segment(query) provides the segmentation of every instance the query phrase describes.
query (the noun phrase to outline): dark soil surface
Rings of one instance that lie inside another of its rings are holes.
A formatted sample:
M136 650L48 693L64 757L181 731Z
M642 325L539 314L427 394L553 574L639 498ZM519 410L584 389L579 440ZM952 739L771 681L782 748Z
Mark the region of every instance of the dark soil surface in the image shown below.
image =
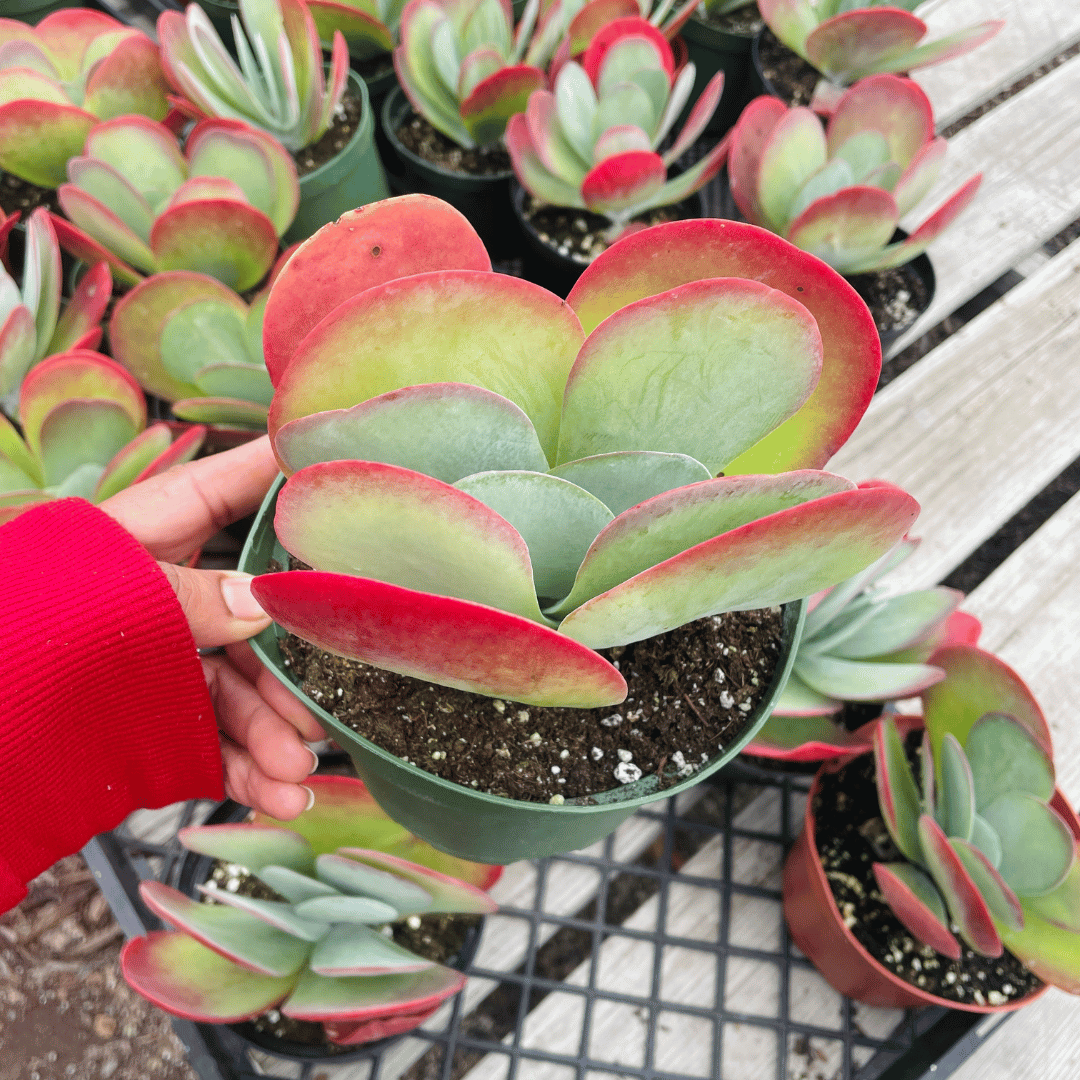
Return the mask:
M1007 950L997 959L980 956L965 946L960 961L953 961L914 940L884 902L872 873L872 863L902 858L893 846L879 814L872 755L862 755L838 772L825 776L813 807L816 818L816 840L823 868L841 914L860 943L886 968L917 988L949 1000L997 1006L1029 994L1044 984ZM909 757L917 774L916 741L909 741Z
M304 177L335 157L348 143L363 120L363 101L361 97L347 89L335 118L323 136L315 143L293 154L299 176Z
M779 652L781 613L778 608L705 618L658 637L600 652L619 666L630 687L626 702L606 710L529 707L422 682L328 654L293 636L281 640L282 653L306 693L342 722L383 748L429 772L488 793L526 801L547 802L586 798L659 771L669 783L692 773L735 739L769 686Z
M868 273L851 275L847 279L869 307L879 333L898 334L910 326L929 305L930 293L926 283L915 268L909 263L901 266Z
M468 150L461 147L437 130L424 118L412 113L409 119L399 127L395 134L402 144L423 160L447 170L472 176L505 176L512 172L512 168L509 155L500 143Z
M789 105L808 105L812 98L814 90L821 76L816 69L780 42L766 26L759 40L758 54L762 72L769 89Z
M746 6L725 14L718 14L714 15L706 14L704 18L697 16L693 16L713 28L730 34L751 37L757 33L764 25L755 2Z
M0 170L0 209L7 215L21 210L21 220L25 222L31 211L42 205L55 213L62 216L55 189L39 187Z

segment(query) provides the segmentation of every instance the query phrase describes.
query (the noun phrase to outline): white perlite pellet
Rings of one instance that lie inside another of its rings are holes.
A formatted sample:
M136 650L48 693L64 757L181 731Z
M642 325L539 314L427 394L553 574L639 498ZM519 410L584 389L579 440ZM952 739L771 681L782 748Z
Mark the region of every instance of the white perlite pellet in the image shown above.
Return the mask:
M614 776L617 781L622 784L627 784L636 781L641 778L642 772L639 767L628 761L621 761L614 771Z

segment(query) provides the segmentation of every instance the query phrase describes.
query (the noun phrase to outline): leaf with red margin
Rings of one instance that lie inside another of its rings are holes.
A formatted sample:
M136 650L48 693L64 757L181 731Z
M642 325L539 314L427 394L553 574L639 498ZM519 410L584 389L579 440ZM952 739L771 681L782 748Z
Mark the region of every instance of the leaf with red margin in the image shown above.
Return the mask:
M337 3L332 0L308 0L308 5L321 40L325 46L332 41L335 32L341 32L346 41L350 54L358 60L370 59L378 55L392 52L394 45L390 30L371 14L349 4Z
M581 59L581 65L595 88L598 84L599 74L605 54L612 44L620 38L629 35L646 37L656 45L666 73L670 82L674 77L674 58L671 47L663 33L645 19L638 17L620 18L606 24L596 33Z
M95 332L101 335L98 325L108 306L112 292L112 279L107 262L99 262L94 264L80 280L72 297L65 307L47 347L47 355L80 348L95 348L85 344L87 336Z
M934 137L934 122L932 106L924 91L913 80L889 74L879 74L861 80L844 93L827 124L826 135L829 157L833 156L848 138L866 130L876 130L884 136L889 147L890 159L907 168L914 158Z
M644 571L586 602L564 619L559 631L594 648L623 644L661 633L710 614L776 605L803 598L851 576L881 556L900 539L918 514L918 504L903 492L855 489L825 496L763 517L699 544Z
M570 42L570 56L576 57L589 46L596 34L605 26L618 19L640 17L640 8L636 0L590 0L578 12L571 21L567 31Z
M155 424L143 431L116 453L103 472L94 491L93 502L98 503L132 484L151 462L168 449L171 443L171 431L163 424Z
M236 434L252 438L266 427L268 411L265 406L253 402L230 398L208 397L183 398L173 403L173 412L179 419L216 426L214 444L220 446L220 439L224 429L247 429L243 431L236 430Z
M652 151L639 150L626 152L603 160L587 173L581 185L581 195L587 208L597 213L612 214L633 209L658 191L666 181L666 169L660 155Z
M544 167L553 174L553 179L564 182L575 193L593 161L584 161L568 140L559 121L555 96L550 90L540 89L531 94L522 120L518 121L513 118L507 128L506 142L516 166L523 152L530 150L538 156Z
M929 665L842 659L831 655L808 655L797 658L798 675L809 685L820 692L844 701L861 702L882 702L910 697L945 677L942 671Z
M482 80L460 104L460 115L469 133L480 147L494 142L502 137L510 117L519 112L524 112L531 94L545 85L545 74L536 67L524 64L506 67Z
M903 52L890 54L879 63L855 73L857 78L882 70L899 71L909 71L943 62L966 54L996 35L1005 24L1003 20L989 20Z
M993 957L1001 956L1003 945L986 902L941 828L929 814L922 814L918 822L918 831L923 857L932 878L945 899L951 916L960 929L960 934L972 949L984 956Z
M537 705L591 708L617 704L626 698L626 684L619 672L593 651L540 624L484 605L414 591L368 579L308 571L265 575L256 578L251 587L260 604L280 625L327 650L405 675L464 690Z
M525 114L517 114L509 120L504 138L518 181L535 197L544 202L561 206L585 208L578 189L552 173L543 163L531 139ZM584 169L580 164L574 172L584 178ZM530 100L534 100L545 92L539 90Z
M33 33L47 48L63 68L62 74L68 78L73 77L80 69L88 47L95 38L105 33L129 30L125 25L103 12L85 8L55 10L37 24Z
M726 473L773 473L800 468L821 468L851 434L870 402L880 371L881 341L867 307L846 281L819 261L765 230L746 224L712 218L668 223L621 239L587 267L566 300L588 333L613 312L633 302L699 279L731 276L760 281L795 298L813 314L821 334L824 351L821 378L807 403L791 418L726 467Z
M65 182L67 161L81 152L88 133L97 122L96 117L77 106L21 98L0 105L0 168L28 182L47 188L54 188Z
M947 140L939 137L927 142L915 156L892 188L892 193L897 202L899 213L902 218L931 190L941 171L947 149Z
M14 307L0 326L0 396L16 391L35 360L36 333L34 317L26 306L21 303Z
M813 690L792 671L781 693L780 698L772 714L781 718L820 717L834 716L843 708L843 703Z
M281 1002L297 982L296 977L276 978L244 970L186 934L161 931L130 939L120 953L121 970L128 985L160 1008L174 1015L206 1023L231 1023L253 1018Z
M1002 923L1010 930L1017 931L1023 928L1024 914L1021 901L981 850L969 841L953 837L949 841L968 874L985 900L994 919Z
M25 490L0 494L0 525L12 520L32 505L44 503L53 500L54 496L43 491Z
M357 976L334 978L323 977L309 971L303 973L294 992L281 1007L282 1014L296 1019L315 1021L352 1019L363 1020L412 1015L457 993L465 983L465 976L459 972L437 965L420 972L403 975Z
M827 164L827 155L824 132L819 117L807 107L796 107L788 110L771 131L760 156L756 181L758 201L766 224L776 232L784 234L793 212L796 198L806 183Z
M805 58L804 42L807 36L819 23L819 16L809 0L759 0L758 5L759 11L766 24L779 40L799 55Z
M764 225L766 220L760 201L758 183L760 165L765 148L773 131L788 111L780 100L767 94L756 98L745 107L734 128L728 166L729 182L733 199L742 215L754 224Z
M855 731L849 731L826 716L807 716L779 715L774 711L744 750L746 754L793 762L807 762L831 760L837 757L866 753L872 748L871 735L875 722L864 725Z
M105 262L117 284L128 287L136 285L143 280L143 275L101 244L65 219L53 214L52 219L54 229L61 247L75 258L90 264Z
M195 176L181 184L170 198L167 209L189 202L204 200L225 200L237 202L246 205L250 205L244 192L238 184L223 176L204 176Z
M927 31L927 24L910 12L899 8L882 7L844 12L822 22L808 34L805 43L806 57L813 66L828 76L834 76L846 82L853 82L858 76L884 70L905 70L905 67L881 67L893 57L906 53L924 37Z
M85 98L83 104L86 110L103 120L130 114L142 114L158 122L165 118L169 108L166 98L170 88L161 68L158 48L147 36L140 34L125 39L94 67L87 81Z
M324 1021L324 1029L327 1039L335 1045L342 1046L359 1045L405 1033L416 1028L435 1013L441 1004L441 1001L432 1007L422 1006L414 1012L404 1012L392 1017L374 1019L362 1022L352 1022Z
M872 734L875 770L875 780L881 816L896 846L906 858L913 862L922 862L922 854L917 825L920 809L919 791L906 756L903 739L896 722L891 716L884 716L874 729Z
M54 226L61 246L67 246L70 253L79 257L83 255L70 244L70 236L76 232L90 242L90 252L97 248L108 256L107 260L119 279L125 278L122 269L129 264L144 273L151 273L156 269L153 251L122 219L99 200L74 184L69 183L59 186L57 196L62 208L71 222L66 231L59 225L59 219L54 216ZM100 261L104 256L94 254L93 261Z
M908 863L874 863L872 869L878 886L892 912L917 940L952 960L960 960L962 953L960 945L948 927L948 913L932 880L918 868Z
M693 145L705 130L720 102L724 86L724 73L720 70L708 83L696 100L679 134L671 148L664 153L663 160L667 166L675 161Z
M208 430L200 425L195 425L176 438L169 449L151 462L132 482L137 483L166 471L175 465L184 463L193 459L201 448Z
M482 889L424 866L378 850L344 847L337 853L366 865L411 881L422 888L432 899L425 911L435 913L461 913L484 914L494 912L498 906Z
M898 212L893 195L877 187L856 185L815 200L791 223L786 232L787 240L845 273L852 273L856 267L879 258L896 228Z
M292 354L308 333L341 303L370 288L393 279L443 269L490 271L492 265L482 242L465 217L447 203L427 195L411 194L378 202L344 214L302 243L277 276L265 311L263 337L266 365L276 386Z

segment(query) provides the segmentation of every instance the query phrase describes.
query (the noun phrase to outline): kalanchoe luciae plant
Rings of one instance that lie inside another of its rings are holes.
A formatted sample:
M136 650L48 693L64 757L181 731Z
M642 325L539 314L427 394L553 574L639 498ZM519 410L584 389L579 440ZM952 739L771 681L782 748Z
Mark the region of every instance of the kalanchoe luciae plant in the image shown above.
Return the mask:
M258 815L249 823L181 829L178 839L188 849L243 868L279 895L280 900L259 900L205 885L199 889L218 904L201 904L165 884L144 881L139 892L150 909L180 932L159 931L128 941L121 954L122 973L134 989L170 1013L207 1023L238 1022L276 1007L288 1018L323 1022L329 1042L349 1046L407 1031L421 1023L465 983L463 974L413 954L374 929L406 917L431 913L486 914L497 908L484 891L497 881L501 868L467 862L437 851L385 817L358 779L314 776L308 781L317 795L314 807L287 824Z
M902 0L888 5L851 0L757 0L762 19L781 42L822 73L810 106L828 113L844 88L872 74L908 72L961 56L993 37L1005 23L1001 20L989 20L923 44L928 25L911 12L923 0Z
M350 55L357 60L366 60L392 51L396 42L404 0L305 0L324 48L332 49L335 34L339 32L343 35Z
M340 32L334 34L329 72L324 74L319 32L304 0L239 0L243 29L234 15L232 23L234 42L240 62L238 67L200 6L191 2L184 13L163 11L157 25L163 68L171 84L190 104L178 101L177 106L202 116L243 121L268 133L294 153L318 141L331 125L345 93L349 64L348 47Z
M818 760L869 750L873 733L873 721L852 732L834 722L847 703L883 703L912 696L945 677L945 671L926 662L939 647L953 643L976 643L981 627L977 618L956 610L964 596L956 590L942 587L891 595L878 583L917 550L919 540L906 538L899 545L861 573L812 599L797 651L793 671L772 714L746 750L750 754L800 761Z
M616 237L633 217L655 207L675 203L703 187L722 167L729 148L724 140L681 176L668 180L668 167L693 145L705 129L719 102L723 87L723 72L718 73L705 88L672 146L661 155L657 150L685 105L694 86L695 66L688 62L676 77L672 51L663 35L646 21L638 17L621 19L600 30L579 62L569 61L560 70L553 92L540 88L530 96L526 110L511 118L505 138L518 180L536 198L548 204L586 209L606 216L613 224L610 240Z
M971 646L957 645L938 650L931 661L945 670L947 678L923 693L926 730L920 753L921 784L915 780L901 739L891 719L881 723L874 737L876 777L882 817L896 847L906 860L876 863L873 870L883 896L903 924L919 940L954 960L962 954L950 924L973 951L993 957L1007 947L1042 978L1073 992L1080 992L1080 871L1076 857L1077 839L1065 818L1051 804L1057 801L1049 727L1030 691L1009 667L992 655Z
M0 414L0 521L8 520L29 505L67 496L80 496L97 503L128 486L195 456L206 430L195 426L174 441L168 425L162 423L146 428L146 403L140 386L118 363L90 350L76 350L48 358L32 368L22 384L19 405L20 436L15 426Z
M273 264L281 236L291 223L300 200L297 173L292 159L277 142L264 133L237 121L201 121L188 136L183 153L170 130L143 117L129 116L99 124L88 135L83 154L68 163L69 182L58 189L59 201L70 222L55 216L54 223L62 247L86 261L107 260L117 281L133 286L146 274L179 269L205 272L241 292L259 283Z
M31 183L51 189L64 181L67 160L80 152L90 129L99 121L134 112L161 121L168 114L168 86L161 69L158 48L142 31L124 25L99 11L75 7L50 14L33 28L13 19L0 19L0 168Z
M401 44L394 50L394 63L399 82L415 111L443 134L463 148L471 149L501 140L510 117L524 109L530 93L547 83L542 69L522 60L536 17L539 0L530 0L519 26L515 31L510 0L410 0L401 17Z
M819 468L850 432L868 401L864 389L879 364L879 347L867 312L835 273L753 226L717 221L680 222L637 234L593 263L566 302L529 282L493 273L471 227L437 203L391 199L326 228L299 248L272 288L263 327L267 364L276 388L268 427L288 481L278 495L275 529L281 544L316 571L267 574L252 585L261 603L280 624L324 649L442 685L539 705L598 707L624 700L626 681L595 649L637 641L719 612L769 606L805 597L866 567L900 539L918 509L898 488L861 489ZM302 318L298 297L313 297L331 275L366 290L340 303L296 346ZM427 227L423 253L403 243L422 218Z
M0 399L8 398L5 408L14 415L18 388L27 372L45 357L75 349L96 349L101 340L102 330L99 323L111 296L112 282L107 263L97 263L81 280L72 299L61 308L62 271L60 250L48 211L38 207L27 221L21 284L4 267L0 265ZM1 248L19 215L15 214L0 223Z
M918 256L972 202L981 181L981 173L969 179L905 239L890 244L898 223L932 188L941 170L947 145L945 138L934 137L933 112L924 92L911 79L881 74L863 80L843 94L826 126L808 107L786 108L776 97L760 96L748 104L733 129L728 168L733 199L745 218L778 233L802 249L818 256L843 274L863 273L901 265Z

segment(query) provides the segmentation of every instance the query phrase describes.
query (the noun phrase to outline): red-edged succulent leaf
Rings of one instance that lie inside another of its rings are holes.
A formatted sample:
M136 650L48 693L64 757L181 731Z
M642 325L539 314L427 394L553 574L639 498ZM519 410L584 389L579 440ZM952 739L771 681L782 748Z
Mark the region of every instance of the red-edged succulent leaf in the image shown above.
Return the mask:
M950 843L971 879L984 899L994 919L1014 931L1022 930L1024 922L1024 914L1020 900L996 868L979 848L969 841L950 837Z
M813 201L787 228L785 237L798 247L847 272L853 267L878 257L894 232L898 219L898 212L894 198L890 193L873 186L855 185Z
M587 207L597 213L610 214L630 209L647 200L659 191L666 179L666 168L660 155L652 151L635 150L604 159L587 174L581 185L581 195Z
M868 68L854 73L856 77L878 71L909 71L936 64L964 55L996 35L1005 24L1003 20L989 20L952 33L936 40L900 52L892 51Z
M922 858L918 827L920 810L919 791L905 753L903 739L893 717L884 717L873 730L873 745L875 765L875 779L882 818L896 846L910 861L921 862Z
M444 1000L462 988L466 977L459 972L438 965L419 972L403 975L361 976L334 978L320 976L310 971L304 972L294 992L281 1008L282 1013L295 1019L321 1021L367 1020L414 1014Z
M72 105L28 99L19 99L0 104L0 168L26 181L43 187L54 188L66 181L66 167L68 160L81 152L88 133L97 122L97 118L87 111Z
M531 704L589 708L616 704L626 697L626 684L619 672L594 652L538 623L487 606L415 591L367 579L310 571L267 575L257 578L252 587L261 605L281 625L327 650L402 674L469 691Z
M188 428L174 440L170 447L146 466L132 483L137 483L166 471L175 465L182 464L194 458L200 449L207 434L207 429L199 424Z
M71 299L63 310L48 346L48 353L56 353L78 348L88 348L84 343L86 336L98 329L98 324L106 311L112 292L112 277L107 263L100 262L93 265L81 279Z
M738 277L761 281L801 302L814 317L822 337L823 359L820 379L811 397L796 414L725 468L725 473L771 473L800 468L820 468L847 439L869 404L880 370L880 339L865 304L842 278L819 261L763 229L741 223L712 219L672 222L621 239L588 266L566 300L588 333L615 311L635 301L703 278Z
M869 752L872 748L872 733L876 720L850 732L825 715L809 716L779 715L774 711L744 750L746 754L793 762L807 762L831 760L838 757Z
M203 895L214 899L221 904L245 913L272 927L299 939L311 943L320 941L330 929L329 921L320 921L310 913L302 912L290 902L261 899L219 889L211 884L202 884L197 887ZM379 921L386 922L396 917L394 910L386 905L371 902L370 909Z
M427 912L487 914L496 910L497 906L483 890L474 886L424 866L378 850L344 847L338 853L366 865L411 881L422 888L431 898Z
M423 959L367 926L353 924L347 919L339 919L315 946L309 963L310 971L316 975L337 978L346 978L358 976L374 977L422 972L433 967L435 962ZM322 897L305 901L298 905L298 910L305 913L322 911L339 913L356 904L369 905L370 901L357 897ZM396 910L386 905L380 905L391 912Z
M904 217L931 190L941 171L947 149L947 140L939 137L927 142L916 154L892 188L892 193L897 202L900 216Z
M794 201L805 184L827 164L827 154L824 132L819 117L806 107L795 107L787 110L773 128L761 152L756 180L758 204L764 217L763 224L783 235L792 216Z
M952 613L934 638L935 647L943 647L947 645L957 644L976 645L981 635L982 625L979 619L968 613L957 611Z
M244 970L278 979L292 979L305 965L310 949L308 943L268 924L245 911L226 906L201 904L162 882L150 880L140 883L140 898L154 914Z
M18 303L0 325L0 394L6 394L16 390L35 359L36 332L34 316L24 304Z
M945 677L941 670L928 665L841 659L830 655L814 654L797 657L796 670L801 679L818 692L843 701L864 702L895 700L912 696Z
M891 910L917 940L953 960L960 960L962 953L959 943L948 928L948 914L936 887L931 879L915 866L907 863L884 864L876 862L872 867L877 884Z
M332 40L335 32L341 32L351 55L359 60L369 59L380 54L392 52L394 46L391 31L373 15L352 5L331 0L308 0L308 6L322 42L326 43Z
M124 977L130 986L157 1006L177 1016L208 1023L232 1023L252 1018L278 1004L294 986L297 977L272 977L244 970L184 933L154 932L146 936L130 939L121 951L120 962Z
M471 136L480 147L489 144L503 137L508 120L516 113L524 112L530 95L545 85L545 74L533 65L521 64L503 68L479 82L460 104L460 115Z
M805 43L806 57L813 66L827 75L840 77L850 82L856 73L863 74L881 70L880 64L883 58L904 53L914 47L926 33L927 25L914 14L900 8L879 7L844 12L819 24L807 37Z
M932 107L925 93L913 80L889 74L879 74L860 80L843 95L828 122L826 134L830 158L850 136L869 129L880 132L888 143L891 159L905 168L934 136L934 123Z
M391 1017L379 1018L361 1022L324 1021L324 1029L327 1039L335 1045L342 1046L359 1045L405 1033L414 1029L432 1016L439 1008L440 1002L435 1005L418 1007L415 1012L403 1012Z
M372 897L390 905L402 914L412 914L426 911L431 901L431 894L416 883L384 870L372 867L339 853L317 856L316 873L318 878L348 895Z
M252 823L240 823L182 828L177 835L180 843L189 850L221 860L240 865L256 874L267 864L281 865L307 874L313 870L315 853L306 839L288 826L276 827Z
M94 502L98 503L129 486L144 472L148 465L169 449L173 435L164 423L153 425L138 435L118 451L105 468L94 491Z
M593 37L581 60L581 65L594 86L598 85L600 69L605 55L611 46L621 38L629 35L645 37L655 44L670 82L674 75L674 57L671 47L663 33L639 16L616 19L602 27Z
M490 258L475 231L461 213L443 201L415 193L380 202L351 211L322 228L299 247L278 274L267 303L263 335L266 365L273 381L277 384L290 358L309 331L342 302L367 289L399 277L446 269L491 270Z
M568 29L571 57L576 57L589 46L596 34L605 26L618 19L640 17L640 10L637 0L589 0L571 20Z
M161 67L158 48L144 33L133 34L122 41L105 57L93 67L87 81L83 106L102 120L135 113L147 116L156 121L162 120L168 112L167 95L170 88Z
M724 73L721 71L712 77L695 102L679 134L671 148L665 152L663 158L666 164L674 162L693 145L705 130L720 102L724 86Z
M53 12L40 21L31 33L33 38L39 40L53 57L62 75L70 79L78 72L83 63L89 45L100 35L112 32L130 32L129 28L103 12L86 8L71 8Z
M740 212L752 223L764 226L766 219L761 203L758 182L761 160L773 131L787 113L785 106L779 99L767 94L754 99L745 107L733 129L732 143L728 163L729 180L732 196Z

